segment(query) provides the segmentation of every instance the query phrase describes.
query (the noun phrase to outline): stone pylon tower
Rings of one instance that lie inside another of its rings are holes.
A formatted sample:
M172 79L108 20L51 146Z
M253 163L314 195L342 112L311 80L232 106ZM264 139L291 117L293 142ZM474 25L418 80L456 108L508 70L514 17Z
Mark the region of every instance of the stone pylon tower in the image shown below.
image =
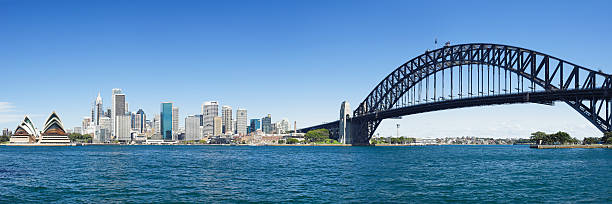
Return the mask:
M344 101L341 105L340 112L339 129L338 134L339 132L339 136L338 139L340 143L347 144L351 144L352 142L350 135L350 123L349 121L352 116L352 112L348 101Z

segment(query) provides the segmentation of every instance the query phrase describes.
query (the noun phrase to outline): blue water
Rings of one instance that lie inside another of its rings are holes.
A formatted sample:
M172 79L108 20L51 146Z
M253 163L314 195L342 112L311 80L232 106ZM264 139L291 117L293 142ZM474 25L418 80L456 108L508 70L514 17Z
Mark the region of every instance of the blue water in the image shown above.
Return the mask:
M0 203L40 202L47 203L104 203L130 202L139 203L162 202L382 202L416 202L421 203L444 202L578 202L612 202L612 149L555 149L545 150L531 149L525 146L437 146L415 147L267 147L189 146L96 146L74 147L12 147L0 146Z

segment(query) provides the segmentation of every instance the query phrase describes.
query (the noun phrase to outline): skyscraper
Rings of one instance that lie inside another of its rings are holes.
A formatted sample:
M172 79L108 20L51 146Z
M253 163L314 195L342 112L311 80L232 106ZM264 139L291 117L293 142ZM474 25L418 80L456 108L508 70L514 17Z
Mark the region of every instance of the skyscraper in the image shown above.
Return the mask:
M214 101L207 101L209 102L205 102L202 106L202 113L204 121L203 122L203 132L204 136L210 136L214 135L214 117L218 116L218 102Z
M125 97L124 98L122 103L118 105L117 103L116 96L117 94L121 94L122 92L122 90L117 88L113 88L115 89L112 89L112 96L111 101L112 105L111 110L111 124L112 122L111 130L112 134L111 139L115 139L113 138L116 137L115 129L116 129L115 117L117 116L117 113L119 113L123 114L125 111L120 112L116 112L119 107L124 107Z
M103 115L104 114L103 109L103 102L99 91L97 98L96 97L95 107L96 111L95 120L95 124L98 125L100 124L100 119Z
M200 140L202 139L201 135L202 133L200 130L200 117L197 115L190 115L185 118L185 140L189 141L194 140Z
M246 135L247 133L247 128L246 130L247 122L247 110L238 108L236 112L236 133L239 135Z
M260 129L261 129L261 123L260 119L251 119L250 122L250 126L249 124L250 130L250 132L254 132Z
M145 133L146 127L146 116L143 110L141 109L140 109L136 112L135 117L135 129L140 133Z
M177 106L173 106L172 109L172 123L173 139L176 139L176 135L179 134L179 109Z
M213 119L213 128L214 126L213 132L213 136L217 136L222 135L222 117L216 116Z
M112 115L113 113L114 117L125 115L126 110L125 109L125 94L115 94L114 97L113 104L114 108L112 111ZM117 127L117 123L114 124L114 129L118 128ZM114 131L114 134L116 138L117 136L117 131Z
M271 116L269 113L266 117L262 118L262 131L266 134L271 134L273 132L271 120Z
M173 104L170 102L163 102L165 103L161 103L161 109L160 113L161 117L161 134L163 139L166 140L172 140L172 114Z
M229 106L222 106L222 121L223 133L226 134L233 134L232 115L232 108Z

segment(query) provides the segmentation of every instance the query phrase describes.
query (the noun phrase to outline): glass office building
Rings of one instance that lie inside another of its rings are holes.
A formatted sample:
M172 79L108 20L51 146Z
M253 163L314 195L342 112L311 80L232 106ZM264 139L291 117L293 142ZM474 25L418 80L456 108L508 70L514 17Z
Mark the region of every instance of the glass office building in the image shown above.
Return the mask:
M161 132L163 140L172 140L172 110L173 104L170 102L165 102L161 104Z
M261 127L260 119L251 119L250 122L250 127L249 125L250 131L251 132L255 132L255 131L260 129Z

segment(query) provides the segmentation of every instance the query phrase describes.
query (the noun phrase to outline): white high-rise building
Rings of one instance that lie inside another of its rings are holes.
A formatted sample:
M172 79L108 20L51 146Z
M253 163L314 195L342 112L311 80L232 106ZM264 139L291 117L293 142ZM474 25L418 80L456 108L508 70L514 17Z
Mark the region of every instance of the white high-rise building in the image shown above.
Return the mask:
M100 118L104 115L103 110L103 102L99 92L97 97L96 100L95 104L96 114L94 120L96 125L99 125L100 121Z
M223 133L227 135L229 135L233 134L232 115L232 108L229 106L222 106L222 125Z
M218 102L216 101L207 101L209 102L205 102L202 106L202 113L204 121L203 122L203 136L213 136L214 132L214 118L218 116Z
M196 115L190 115L185 118L185 140L189 141L196 140L200 140L202 139L201 135L202 133L200 129L200 117Z
M120 116L116 116L116 127L117 127L116 131L117 135L116 136L118 141L129 142L131 141L131 117L126 115L118 115Z
M88 131L89 130L92 123L92 119L89 117L85 117L82 122L82 130L81 128L82 132L79 134L89 134Z
M110 140L111 132L110 133L111 127L111 119L108 117L101 117L99 121L99 125L96 126L96 132L94 135L93 141L96 143L102 143L106 142Z
M282 120L275 123L273 125L274 132L278 134L287 133L285 132L289 131L289 121L286 119L282 119Z
M236 134L241 135L246 135L247 133L247 128L246 130L247 122L247 110L238 108L236 112Z
M172 130L173 140L177 140L176 136L180 133L179 128L179 109L177 106L173 106L172 109Z
M161 134L161 118L160 114L155 114L153 122L153 132L156 133Z

